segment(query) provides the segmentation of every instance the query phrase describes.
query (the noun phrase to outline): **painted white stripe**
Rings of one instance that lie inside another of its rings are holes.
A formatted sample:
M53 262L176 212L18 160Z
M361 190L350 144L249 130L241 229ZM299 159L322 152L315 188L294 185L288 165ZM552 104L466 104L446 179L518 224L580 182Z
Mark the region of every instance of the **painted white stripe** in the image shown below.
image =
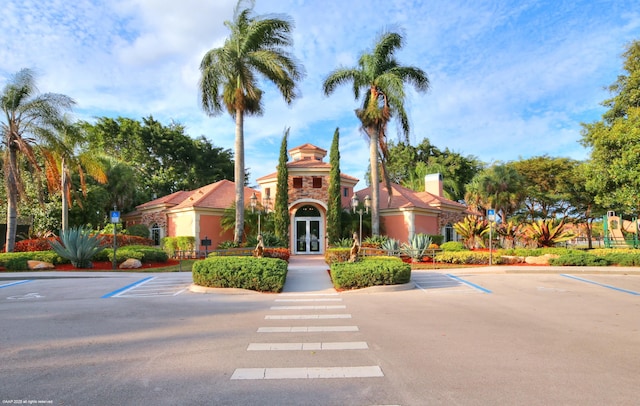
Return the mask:
M258 328L257 333L291 333L314 332L355 332L359 331L358 326L316 326L306 327L262 327Z
M310 299L275 299L275 302L340 302L343 300L340 298L314 298Z
M316 367L312 368L242 368L236 369L231 377L231 380L259 380L282 379L317 379L340 378L354 378L381 377L385 376L379 366L361 366L359 367L330 367L320 368Z
M302 297L309 296L337 296L340 294L336 293L302 293L291 292L287 293L280 293L279 296L304 296Z
M311 351L334 350L363 350L369 348L366 342L315 342L311 343L250 343L246 351Z
M344 309L347 307L344 305L327 305L325 306L273 306L269 309L274 310L321 310L340 309Z
M350 319L352 314L336 314L318 315L314 315L310 314L308 315L269 315L265 316L265 319L270 320L298 320L319 319Z

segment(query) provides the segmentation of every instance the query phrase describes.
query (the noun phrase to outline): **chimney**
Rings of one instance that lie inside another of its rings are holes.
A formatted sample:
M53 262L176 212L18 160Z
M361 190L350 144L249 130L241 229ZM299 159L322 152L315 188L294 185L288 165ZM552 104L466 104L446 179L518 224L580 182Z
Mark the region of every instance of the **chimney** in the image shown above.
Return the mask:
M443 197L443 176L439 173L432 174L427 174L425 177L425 191L439 197Z

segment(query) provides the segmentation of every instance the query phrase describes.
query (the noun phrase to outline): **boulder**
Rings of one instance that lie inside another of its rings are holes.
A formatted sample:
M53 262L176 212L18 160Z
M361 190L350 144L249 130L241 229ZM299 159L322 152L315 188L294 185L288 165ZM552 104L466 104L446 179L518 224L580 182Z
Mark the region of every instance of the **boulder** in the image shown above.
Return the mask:
M129 258L119 265L119 269L135 269L143 267L141 261L137 259Z
M557 258L560 256L556 254L543 254L545 255L534 257L536 256L529 256L525 258L525 262L528 264L541 265L549 265L549 260L552 258Z
M525 261L525 257L521 256L508 256L505 255L501 256L501 263L504 264L517 264L524 263Z
M53 269L55 268L53 264L47 262L34 260L28 260L27 263L29 269L32 270L44 270Z

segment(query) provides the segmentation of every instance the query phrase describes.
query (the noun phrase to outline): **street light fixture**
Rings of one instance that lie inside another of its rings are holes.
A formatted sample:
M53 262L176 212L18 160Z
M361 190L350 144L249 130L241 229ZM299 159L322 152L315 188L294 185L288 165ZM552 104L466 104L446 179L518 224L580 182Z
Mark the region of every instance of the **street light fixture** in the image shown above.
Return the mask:
M351 201L351 205L352 207L353 213L359 213L359 243L361 246L362 240L362 220L363 212L369 213L370 199L369 194L365 197L364 201L365 211L361 208L358 209L359 201L356 195L357 194L353 194Z
M258 211L258 235L261 235L261 215L263 211L266 216L270 211L271 198L267 195L263 200L262 204L262 208ZM250 199L250 204L253 214L257 207L258 199L254 191Z

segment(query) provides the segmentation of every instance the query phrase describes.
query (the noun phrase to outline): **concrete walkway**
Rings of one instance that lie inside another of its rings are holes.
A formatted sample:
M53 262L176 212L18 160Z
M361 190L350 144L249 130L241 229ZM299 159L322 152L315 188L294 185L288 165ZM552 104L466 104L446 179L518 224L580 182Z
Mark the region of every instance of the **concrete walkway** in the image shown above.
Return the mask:
M336 291L333 286L328 272L329 266L322 255L291 255L289 262L287 278L282 293L303 292L328 292L335 293Z

